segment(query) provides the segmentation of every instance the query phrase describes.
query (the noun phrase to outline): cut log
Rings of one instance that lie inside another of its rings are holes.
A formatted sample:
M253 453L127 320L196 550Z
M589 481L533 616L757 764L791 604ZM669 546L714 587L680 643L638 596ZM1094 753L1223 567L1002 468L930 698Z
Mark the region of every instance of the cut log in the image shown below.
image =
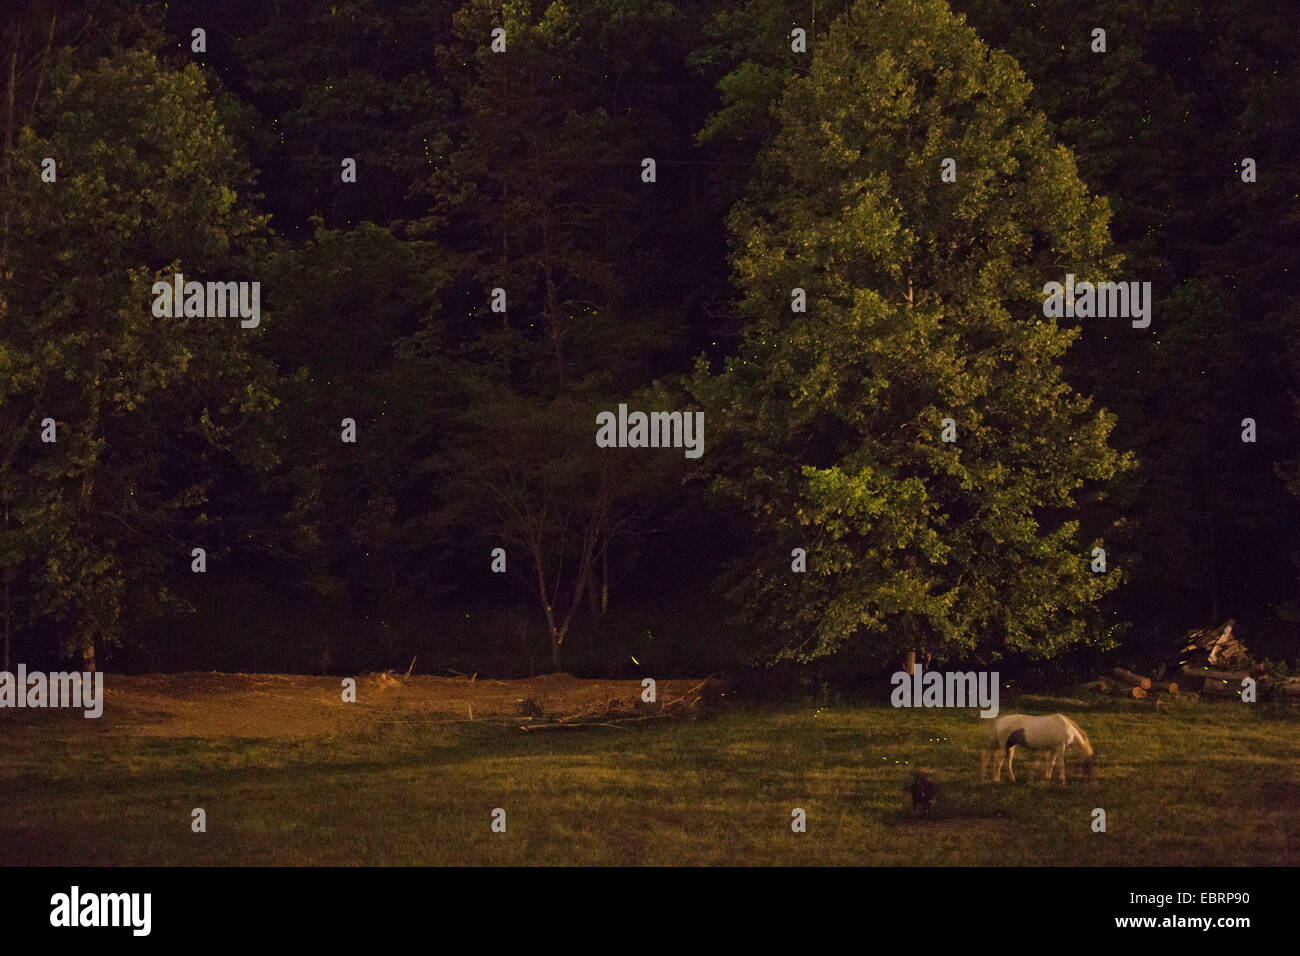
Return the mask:
M1148 695L1148 691L1140 687L1131 687L1130 689L1131 696L1138 699L1145 699Z
M1281 691L1286 697L1300 698L1300 682L1289 682L1281 686Z
M1229 671L1200 667L1184 667L1181 672L1184 676L1195 679L1199 678L1207 680L1222 681L1228 681L1235 684L1239 690L1241 680L1251 676L1247 671Z
M1203 693L1224 697L1238 697L1241 691L1240 681L1224 681L1220 679L1207 678L1204 682L1202 689Z
M1145 690L1151 688L1152 682L1150 678L1144 677L1119 667L1117 667L1112 670L1111 674L1118 680L1130 686L1140 688Z

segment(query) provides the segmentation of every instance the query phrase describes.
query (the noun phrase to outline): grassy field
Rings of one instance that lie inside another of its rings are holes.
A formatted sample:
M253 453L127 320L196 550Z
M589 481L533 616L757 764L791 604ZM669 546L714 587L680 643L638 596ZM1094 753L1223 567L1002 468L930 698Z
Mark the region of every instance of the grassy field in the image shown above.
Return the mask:
M1045 783L1036 754L1018 757L1019 784L978 782L980 722L971 712L846 708L725 709L713 718L650 727L525 735L511 721L395 722L329 735L259 739L209 736L150 737L70 715L58 720L0 724L0 863L165 865L440 864L1295 865L1300 858L1300 721L1258 705L1190 701L1163 714L1118 703L1101 710L1071 710L1097 747L1102 761L1092 782ZM931 818L916 819L904 805L903 784L917 766L930 772L942 789ZM507 812L507 832L491 833L491 813L498 806ZM807 833L791 833L791 810L807 811ZM191 809L207 813L207 833L191 832ZM1095 807L1107 811L1107 833L1090 829Z

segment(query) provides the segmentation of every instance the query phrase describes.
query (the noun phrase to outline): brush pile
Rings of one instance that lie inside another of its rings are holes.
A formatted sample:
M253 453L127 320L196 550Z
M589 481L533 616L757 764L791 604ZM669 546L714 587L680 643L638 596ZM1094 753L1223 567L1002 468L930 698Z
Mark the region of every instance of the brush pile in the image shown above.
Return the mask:
M596 727L617 727L629 730L632 725L665 720L697 718L718 701L722 693L722 682L713 675L677 698L664 701L646 702L639 696L628 699L610 698L600 707L569 714L544 714L537 703L530 699L521 703L516 713L526 722L520 725L520 730L526 732L581 729Z

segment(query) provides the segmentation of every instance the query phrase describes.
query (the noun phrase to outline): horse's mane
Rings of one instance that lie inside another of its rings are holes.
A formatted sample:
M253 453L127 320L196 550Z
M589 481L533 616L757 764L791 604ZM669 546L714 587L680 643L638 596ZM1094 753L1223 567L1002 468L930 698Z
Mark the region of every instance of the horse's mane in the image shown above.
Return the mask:
M1060 715L1073 730L1078 734L1082 741L1085 750L1090 756L1094 753L1086 733L1071 719L1064 715Z

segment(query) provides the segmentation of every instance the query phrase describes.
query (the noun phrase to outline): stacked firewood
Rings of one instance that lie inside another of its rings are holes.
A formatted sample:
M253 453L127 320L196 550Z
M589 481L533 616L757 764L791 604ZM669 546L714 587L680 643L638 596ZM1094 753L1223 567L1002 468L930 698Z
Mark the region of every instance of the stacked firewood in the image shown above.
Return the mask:
M1300 700L1300 678L1284 678L1273 676L1264 666L1252 664L1248 649L1234 634L1235 621L1229 620L1223 626L1190 631L1177 645L1179 649L1173 659L1156 663L1151 669L1153 676L1149 678L1117 666L1109 676L1087 686L1099 692L1142 699L1161 694L1177 695L1180 691L1227 697L1239 697L1245 677L1256 680L1258 697L1263 698L1276 686L1285 698ZM1171 674L1180 678L1177 683L1168 679Z
M1251 660L1248 649L1234 634L1235 620L1230 620L1220 627L1190 631L1181 641L1177 662L1178 666L1226 668L1243 667Z
M1189 632L1183 642L1175 665L1187 681L1199 681L1201 693L1235 698L1241 694L1243 679L1251 678L1256 681L1259 696L1263 697L1277 686L1284 697L1300 699L1300 679L1279 677L1269 672L1266 666L1252 663L1248 649L1234 634L1234 620L1229 620L1223 626Z

